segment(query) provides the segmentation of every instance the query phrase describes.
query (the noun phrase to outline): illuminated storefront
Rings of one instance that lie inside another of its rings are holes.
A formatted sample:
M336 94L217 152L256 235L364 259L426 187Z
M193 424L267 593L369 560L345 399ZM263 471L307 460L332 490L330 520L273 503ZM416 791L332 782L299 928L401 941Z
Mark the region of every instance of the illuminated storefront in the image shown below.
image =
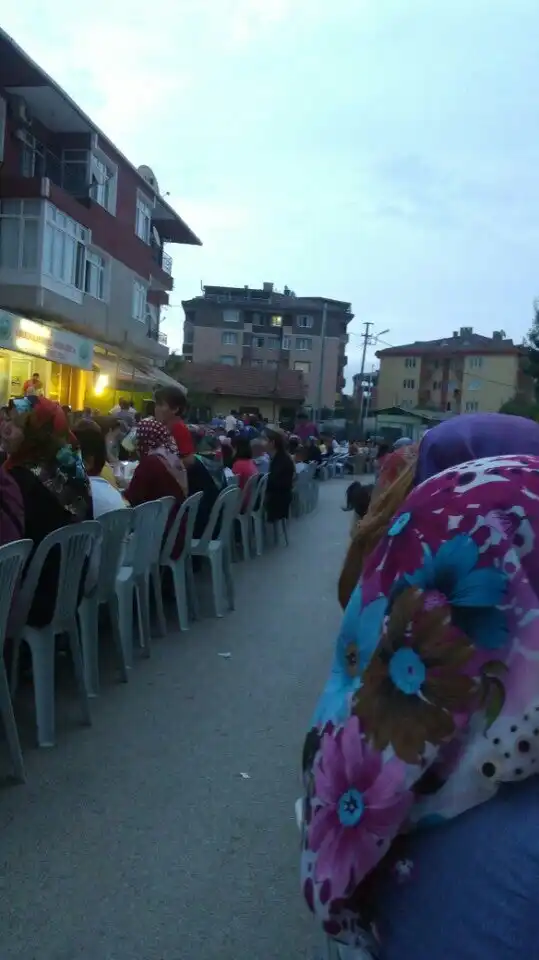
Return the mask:
M86 393L93 383L92 367L94 348L92 341L60 328L51 327L0 309L0 404L6 404L9 398L23 395L24 383L35 373L39 373L45 395L64 404L70 404L75 410L83 407Z

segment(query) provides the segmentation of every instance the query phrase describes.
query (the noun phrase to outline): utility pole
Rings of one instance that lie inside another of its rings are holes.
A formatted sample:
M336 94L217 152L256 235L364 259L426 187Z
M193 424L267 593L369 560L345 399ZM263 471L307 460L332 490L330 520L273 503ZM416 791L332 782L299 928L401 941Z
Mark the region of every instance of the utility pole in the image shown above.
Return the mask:
M324 363L325 341L327 318L327 303L324 301L322 314L321 335L321 349L319 375L317 394L317 405L315 413L315 423L320 419L322 405L323 373Z
M360 412L360 427L361 435L363 438L364 409L363 380L365 366L367 346L369 341L370 333L370 329L374 323L368 321L364 323L365 330L363 336L363 348L361 365L360 376L361 401Z

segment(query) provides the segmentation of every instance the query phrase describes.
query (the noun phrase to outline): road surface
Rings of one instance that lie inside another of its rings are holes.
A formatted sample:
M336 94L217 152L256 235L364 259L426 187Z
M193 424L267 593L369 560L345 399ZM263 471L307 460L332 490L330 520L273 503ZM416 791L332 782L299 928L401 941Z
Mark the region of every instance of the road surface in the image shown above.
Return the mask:
M347 481L335 480L321 484L318 512L291 524L291 547L268 551L261 559L235 566L237 609L222 620L204 619L184 634L172 633L155 643L150 661L137 662L128 686L117 685L111 663L106 665L102 696L93 702L93 728L79 728L76 702L61 675L58 699L58 744L53 750L39 751L31 746L33 711L27 690L17 708L25 743L28 785L0 789L1 864L0 937L2 960L300 960L311 960L320 938L300 898L298 879L298 836L292 809L299 792L299 762L302 737L329 665L339 616L335 585L350 526L349 515L341 511Z

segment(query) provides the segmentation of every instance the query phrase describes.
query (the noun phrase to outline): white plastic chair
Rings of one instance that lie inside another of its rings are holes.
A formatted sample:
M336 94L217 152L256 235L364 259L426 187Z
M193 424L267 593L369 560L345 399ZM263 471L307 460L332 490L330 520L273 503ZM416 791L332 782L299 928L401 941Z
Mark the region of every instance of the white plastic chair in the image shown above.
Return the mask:
M262 478L260 474L256 474L249 478L242 492L240 508L235 520L239 524L241 538L243 559L246 560L250 558L251 554L251 540L252 514L257 501L258 491Z
M152 569L159 561L165 527L168 515L166 503L159 500L144 503L132 509L132 535L130 540L125 563L120 569L116 583L116 587L124 636L132 637L127 654L127 665L132 667L133 647L133 595L136 599L139 645L145 657L150 655L151 634L150 611L150 579Z
M19 782L24 782L26 778L22 754L4 662L3 652L8 620L16 587L34 543L30 540L19 540L0 547L0 709L6 733L10 755L15 777Z
M268 473L261 476L257 490L257 495L251 513L251 517L253 529L256 556L261 556L263 552L264 542L265 508L265 497L268 478Z
M166 541L162 548L160 562L161 567L166 567L171 571L179 625L181 631L187 630L189 626L188 598L187 587L188 583L190 597L195 598L194 582L191 551L192 547L193 533L200 502L203 496L203 492L197 492L185 500L181 507L167 536ZM180 556L174 560L172 556L181 525L185 524L184 541ZM198 612L195 601L193 610L195 618Z
M166 636L167 630L166 618L164 608L160 564L160 555L156 561L152 566L150 575L156 610L156 614L159 633L162 637ZM176 498L172 496L160 497L159 502L163 503L166 512L165 530L166 524L170 516L171 511L177 502Z
M237 486L229 488L225 488L219 495L213 506L208 522L201 538L192 540L192 555L207 558L210 563L215 614L218 618L223 616L223 605L225 589L230 609L234 609L234 595L231 558L231 535L233 522L238 510L241 496L241 492ZM214 538L214 534L219 523L220 524L219 535Z
M64 634L68 637L82 710L83 722L90 726L91 718L85 680L77 616L77 609L88 562L101 537L101 527L97 521L86 521L61 528L46 536L38 546L31 561L15 604L13 640L12 693L16 692L20 647L23 639L31 650L39 747L49 747L55 744L55 642L58 635ZM27 620L45 561L55 549L60 551L58 586L52 618L49 624L42 627L28 625Z
M124 508L103 514L98 520L102 533L101 554L97 582L93 584L88 584L78 610L86 688L90 697L99 696L98 627L99 607L106 604L109 611L112 629L112 636L118 655L122 682L128 681L128 651L133 639L125 633L127 626L125 618L120 616L120 604L116 589L116 582L123 559L127 539L132 523L132 510Z

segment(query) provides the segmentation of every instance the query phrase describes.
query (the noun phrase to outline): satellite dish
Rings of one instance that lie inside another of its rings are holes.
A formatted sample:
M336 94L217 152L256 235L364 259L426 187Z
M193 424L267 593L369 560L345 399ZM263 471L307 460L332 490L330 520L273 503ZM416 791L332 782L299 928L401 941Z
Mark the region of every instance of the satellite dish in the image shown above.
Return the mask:
M138 172L141 177L150 185L155 192L159 195L160 193L158 185L157 180L152 170L149 166L145 165L138 166Z

